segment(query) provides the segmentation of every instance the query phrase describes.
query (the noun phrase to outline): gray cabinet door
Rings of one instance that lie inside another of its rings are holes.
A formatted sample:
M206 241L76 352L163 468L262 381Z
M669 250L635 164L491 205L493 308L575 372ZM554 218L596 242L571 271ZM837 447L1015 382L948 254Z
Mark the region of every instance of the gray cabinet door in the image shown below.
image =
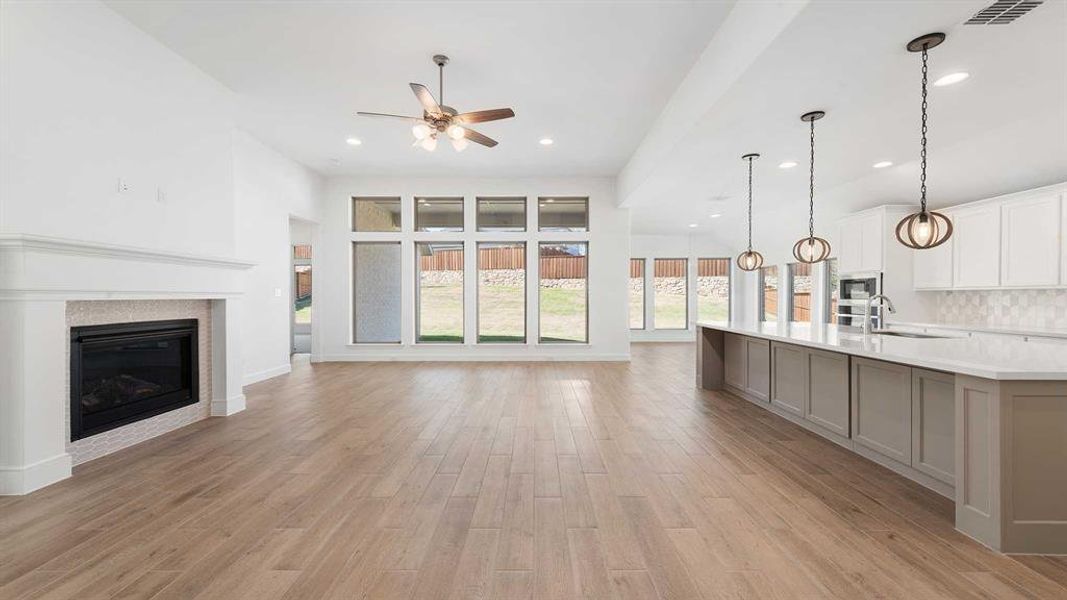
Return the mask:
M724 380L726 384L743 391L746 387L746 355L745 338L736 334L724 333L724 352L725 356L724 375Z
M799 416L803 416L806 403L806 395L808 388L808 349L798 346L773 342L771 346L771 392L770 401L775 406Z
M754 398L765 402L769 401L770 393L770 343L766 340L754 338L744 338L746 346L746 383L745 391Z
M815 423L843 437L850 437L850 415L849 356L842 354L809 349L808 356L808 369L809 373L808 398L804 416L809 421Z
M911 368L897 364L852 357L852 437L855 442L888 457L910 466L912 445L911 434L912 418L911 414L912 402Z
M954 467L955 463L955 378L953 374L912 368L912 464L914 468L946 483L955 485Z

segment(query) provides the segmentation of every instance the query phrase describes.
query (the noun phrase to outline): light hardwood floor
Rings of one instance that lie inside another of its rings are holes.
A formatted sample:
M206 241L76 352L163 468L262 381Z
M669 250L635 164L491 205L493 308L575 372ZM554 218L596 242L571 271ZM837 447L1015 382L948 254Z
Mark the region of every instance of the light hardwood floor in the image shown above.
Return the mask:
M248 388L248 411L226 419L211 419L77 468L73 478L23 498L0 498L0 598L597 598L1067 598L1067 558L1001 556L953 531L951 502L739 399L695 389L691 344L634 344L632 363L304 364L285 376Z

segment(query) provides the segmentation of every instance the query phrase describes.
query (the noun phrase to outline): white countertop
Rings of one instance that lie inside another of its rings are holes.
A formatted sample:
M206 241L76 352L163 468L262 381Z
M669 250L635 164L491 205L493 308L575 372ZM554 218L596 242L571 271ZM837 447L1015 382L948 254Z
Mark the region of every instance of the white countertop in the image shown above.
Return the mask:
M890 329L917 330L947 330L974 333L984 333L1033 337L1060 338L1067 338L1067 330L1043 328L1032 328L1008 326L997 326L966 324L940 323L896 322L891 319L886 323Z
M697 322L699 327L721 330L743 335L913 366L998 380L1067 380L1067 344L1060 340L981 337L964 336L947 338L909 338L881 335L865 336L860 332L823 324L761 322L712 322Z

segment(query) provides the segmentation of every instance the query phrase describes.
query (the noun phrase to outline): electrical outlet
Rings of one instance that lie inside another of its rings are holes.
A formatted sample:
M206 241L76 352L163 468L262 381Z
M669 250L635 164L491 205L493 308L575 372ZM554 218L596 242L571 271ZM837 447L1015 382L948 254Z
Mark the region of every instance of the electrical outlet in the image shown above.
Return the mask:
M277 297L281 297L282 295L282 289L280 288L274 288L274 296Z
M117 192L124 193L129 191L129 185L127 181L123 178L119 178L117 184Z
M157 203L162 203L160 204L166 203L167 199L167 195L165 191L161 188L157 188L157 195L156 199Z

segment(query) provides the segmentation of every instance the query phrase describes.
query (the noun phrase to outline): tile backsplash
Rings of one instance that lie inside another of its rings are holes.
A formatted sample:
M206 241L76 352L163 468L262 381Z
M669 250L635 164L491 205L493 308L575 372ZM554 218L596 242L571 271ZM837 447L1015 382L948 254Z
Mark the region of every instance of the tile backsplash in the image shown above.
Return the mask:
M956 324L967 324L990 327L1010 327L1067 330L1067 290L990 290L986 291L950 291L937 293L937 319L939 323Z

